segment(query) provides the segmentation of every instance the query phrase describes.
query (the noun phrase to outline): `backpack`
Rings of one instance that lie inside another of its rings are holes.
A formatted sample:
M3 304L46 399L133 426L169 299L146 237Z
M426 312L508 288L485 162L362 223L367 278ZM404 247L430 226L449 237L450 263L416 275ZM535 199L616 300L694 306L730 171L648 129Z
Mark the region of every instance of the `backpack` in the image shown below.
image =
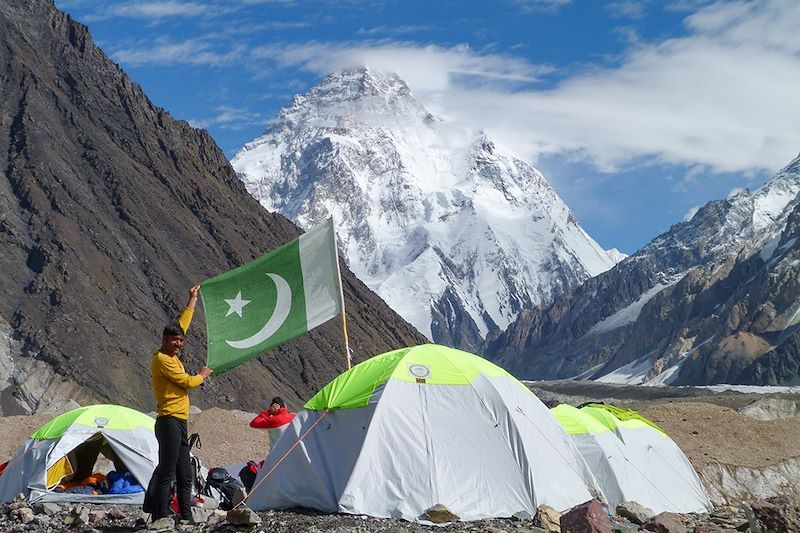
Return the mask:
M263 464L263 460L257 464L253 461L248 461L246 465L239 471L239 477L248 493L251 491L259 470Z
M200 495L204 493L205 486L206 482L201 473L201 464L199 460L191 451L192 448L202 449L202 443L200 439L200 435L197 433L193 433L188 440L190 451L190 460L192 468L193 490L193 495Z
M213 497L212 489L220 494L220 509L227 511L230 510L244 500L246 496L245 488L239 480L231 476L225 468L213 468L209 470L205 486L204 494Z

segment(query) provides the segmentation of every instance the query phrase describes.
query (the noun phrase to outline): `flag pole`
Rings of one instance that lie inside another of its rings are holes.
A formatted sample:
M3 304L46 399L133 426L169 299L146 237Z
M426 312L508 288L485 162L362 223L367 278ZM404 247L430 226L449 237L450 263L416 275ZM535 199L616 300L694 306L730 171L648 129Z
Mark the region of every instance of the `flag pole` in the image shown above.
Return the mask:
M339 262L336 226L332 216L331 217L331 226L333 230L334 255L339 283L342 324L343 337L345 346L345 356L346 368L348 371L351 367L351 360L346 318L344 297L343 292L343 287Z

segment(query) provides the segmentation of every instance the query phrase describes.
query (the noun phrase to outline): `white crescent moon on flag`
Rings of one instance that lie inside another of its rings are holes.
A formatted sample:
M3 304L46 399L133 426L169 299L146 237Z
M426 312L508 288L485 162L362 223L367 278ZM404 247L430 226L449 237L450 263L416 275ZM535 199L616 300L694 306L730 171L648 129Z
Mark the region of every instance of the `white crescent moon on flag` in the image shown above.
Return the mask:
M276 304L272 313L264 325L260 330L250 337L236 341L224 341L230 346L237 349L246 349L259 345L271 337L283 324L289 315L291 308L291 303L292 295L291 288L284 278L276 274L268 273L267 275L271 278L275 285L277 290Z

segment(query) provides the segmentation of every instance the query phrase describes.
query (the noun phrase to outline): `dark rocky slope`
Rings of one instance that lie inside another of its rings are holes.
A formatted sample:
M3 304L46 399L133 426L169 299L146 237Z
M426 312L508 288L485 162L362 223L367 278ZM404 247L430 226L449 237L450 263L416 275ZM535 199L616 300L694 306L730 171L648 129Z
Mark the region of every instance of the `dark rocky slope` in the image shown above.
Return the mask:
M796 159L755 193L745 191L728 199L709 202L690 220L676 225L632 256L551 303L522 313L505 331L488 338L483 351L520 376L528 378L602 378L631 383L650 382L680 384L734 383L768 385L800 383L800 325L800 269L798 192L800 188L800 158Z
M2 413L34 409L54 394L76 395L79 401L106 400L145 409L153 408L149 380L149 356L158 345L162 325L181 310L188 286L248 261L299 234L298 228L281 216L266 212L248 193L209 134L176 120L157 106L93 43L87 28L56 9L51 0L6 0L0 4L0 243L0 334L0 369L6 382L2 397ZM278 392L296 405L343 369L344 362L340 322L333 322L203 386L194 402L257 410ZM425 340L343 267L344 288L351 344L357 359ZM187 369L196 369L205 359L205 320L200 304L186 346Z

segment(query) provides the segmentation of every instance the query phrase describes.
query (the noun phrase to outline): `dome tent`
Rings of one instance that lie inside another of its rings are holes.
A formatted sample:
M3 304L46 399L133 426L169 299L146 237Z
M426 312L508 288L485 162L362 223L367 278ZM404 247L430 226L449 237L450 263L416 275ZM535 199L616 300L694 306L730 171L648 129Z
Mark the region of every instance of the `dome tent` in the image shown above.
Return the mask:
M76 478L91 474L100 453L111 455L115 464L128 470L143 487L147 486L158 461L158 446L154 433L154 419L136 410L116 405L101 404L78 408L60 415L43 425L24 443L20 446L0 476L0 501L11 501L21 492L29 502L65 501L76 502L142 504L144 493L94 495L52 491L70 473Z
M392 351L372 358L341 374L316 394L298 414L268 455L246 502L255 510L304 507L325 511L419 520L427 509L441 503L463 520L513 516L533 516L542 503L562 511L592 498L597 489L591 473L572 442L547 409L530 390L504 370L475 355L441 346L429 344Z
M658 487L658 491L669 504L669 511L682 513L699 512L709 512L713 507L692 465L677 444L657 425L634 410L601 403L590 403L582 406L579 410L589 415L616 434L624 444L628 459L632 465Z
M628 449L614 431L583 410L566 404L561 404L550 410L576 445L595 477L608 503L612 508L626 501L634 501L658 513L666 511L680 512L680 510L659 487L657 480L652 480L643 472L637 468L629 456Z

